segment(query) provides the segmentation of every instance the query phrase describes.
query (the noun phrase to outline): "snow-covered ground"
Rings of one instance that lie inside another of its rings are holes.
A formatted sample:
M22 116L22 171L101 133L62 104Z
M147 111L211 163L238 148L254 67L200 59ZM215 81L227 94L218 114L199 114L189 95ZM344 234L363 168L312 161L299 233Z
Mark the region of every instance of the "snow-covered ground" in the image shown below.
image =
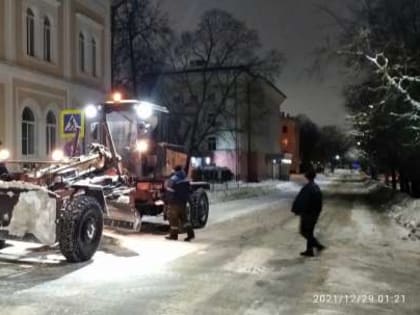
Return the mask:
M258 197L271 194L277 191L287 193L291 193L298 192L302 185L300 181L295 179L295 180L288 181L270 180L264 181L257 183L227 183L222 190L223 185L219 187L215 190L213 190L208 193L210 201L213 204L234 200L251 198Z
M396 220L396 222L405 227L408 231L408 235L403 239L420 240L420 199L414 199L409 196L405 194L399 193L393 199L389 205L389 215Z

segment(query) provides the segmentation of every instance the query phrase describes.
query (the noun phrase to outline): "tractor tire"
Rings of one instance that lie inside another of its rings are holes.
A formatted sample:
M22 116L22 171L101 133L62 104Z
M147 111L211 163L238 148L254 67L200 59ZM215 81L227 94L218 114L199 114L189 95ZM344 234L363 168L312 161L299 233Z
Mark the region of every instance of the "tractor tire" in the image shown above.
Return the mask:
M204 189L199 188L191 194L189 204L187 208L189 213L187 214L194 229L204 228L206 226L209 214L209 203L207 195Z
M60 219L57 238L59 243L59 247L61 252L66 258L68 262L83 262L89 260L95 253L100 243L103 229L103 211L100 205L95 198L88 196L80 196L69 202Z
M6 241L4 240L0 240L0 250L6 247Z

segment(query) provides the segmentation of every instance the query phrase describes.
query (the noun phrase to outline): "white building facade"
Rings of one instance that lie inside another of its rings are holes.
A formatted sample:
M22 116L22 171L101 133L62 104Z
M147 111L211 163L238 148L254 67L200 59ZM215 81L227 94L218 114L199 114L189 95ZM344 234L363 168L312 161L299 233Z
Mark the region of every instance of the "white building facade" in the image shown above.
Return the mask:
M13 159L49 159L53 149L64 146L64 140L60 138L59 125L60 111L67 108L83 108L86 104L101 102L109 91L111 82L110 15L110 0L0 0L0 139L2 147L10 150Z

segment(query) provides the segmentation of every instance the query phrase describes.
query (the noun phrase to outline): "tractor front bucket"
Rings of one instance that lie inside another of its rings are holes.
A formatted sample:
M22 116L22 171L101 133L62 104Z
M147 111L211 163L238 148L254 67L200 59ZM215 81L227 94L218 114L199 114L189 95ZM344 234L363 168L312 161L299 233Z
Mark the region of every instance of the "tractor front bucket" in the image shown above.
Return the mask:
M57 199L51 193L39 186L20 182L4 182L0 181L0 239L11 239L37 241L46 245L53 245L56 241Z

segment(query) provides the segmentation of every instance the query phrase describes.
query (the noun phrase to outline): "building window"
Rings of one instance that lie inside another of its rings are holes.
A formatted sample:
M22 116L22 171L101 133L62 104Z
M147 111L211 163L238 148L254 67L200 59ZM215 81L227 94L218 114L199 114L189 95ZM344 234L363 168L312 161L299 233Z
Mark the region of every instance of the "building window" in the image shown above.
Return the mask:
M287 126L283 126L282 131L283 129L283 133L286 133L284 134L288 133L288 127Z
M81 33L79 33L79 67L81 72L85 72L85 38L83 34Z
M51 62L51 26L50 21L47 16L46 18L45 16L43 28L44 38L44 60L46 61Z
M55 149L56 145L56 137L57 125L56 118L53 112L49 111L46 118L46 154L48 155Z
M33 11L29 8L28 8L26 12L26 29L27 49L27 55L31 56L35 56L35 19Z
M213 127L216 125L216 114L212 113L209 113L207 116L207 125L209 125Z
M22 148L22 155L33 155L35 152L35 117L32 111L27 107L25 107L22 114L22 136L21 140Z
M97 47L96 42L94 38L92 38L91 42L92 48L91 46L92 52L92 74L95 78L97 75Z
M217 141L216 137L209 137L208 140L208 151L215 151L217 148Z

